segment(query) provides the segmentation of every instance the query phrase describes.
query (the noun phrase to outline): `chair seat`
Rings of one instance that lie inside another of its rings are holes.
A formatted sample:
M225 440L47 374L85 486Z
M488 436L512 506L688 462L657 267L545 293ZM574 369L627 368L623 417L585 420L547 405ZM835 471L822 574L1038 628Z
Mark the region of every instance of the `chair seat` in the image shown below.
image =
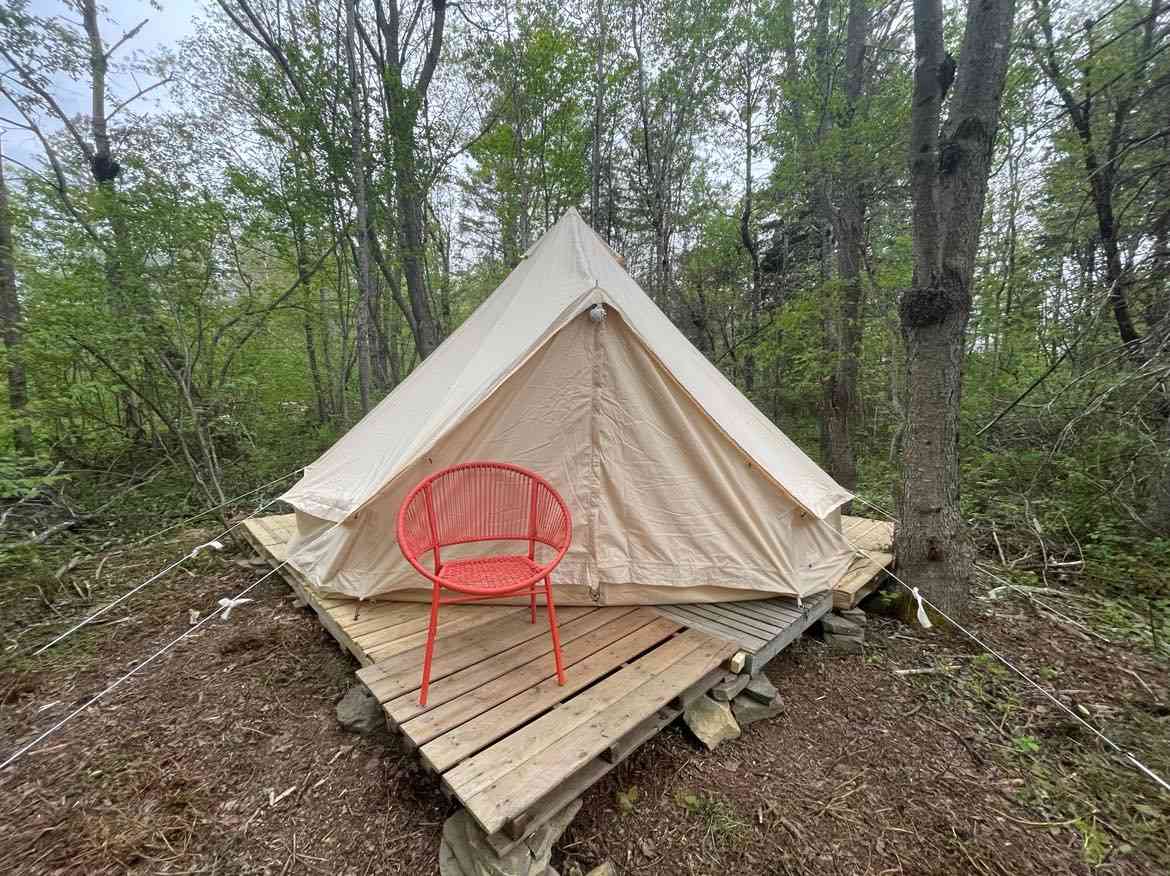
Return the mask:
M540 572L543 568L525 555L492 555L456 560L443 564L438 577L453 584L479 587L504 589L517 586Z

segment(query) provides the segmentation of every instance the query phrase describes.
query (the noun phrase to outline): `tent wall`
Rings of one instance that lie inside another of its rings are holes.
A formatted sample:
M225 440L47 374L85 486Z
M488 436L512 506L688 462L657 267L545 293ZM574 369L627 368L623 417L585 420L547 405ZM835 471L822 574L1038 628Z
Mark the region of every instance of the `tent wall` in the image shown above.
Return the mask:
M620 313L611 307L606 321L594 324L584 311L572 318L454 429L384 487L360 512L340 526L298 510L298 535L291 552L292 563L321 587L361 598L387 594L397 599L429 598L422 581L402 559L394 538L395 513L409 488L434 470L469 459L497 459L526 466L544 475L564 496L574 517L574 542L554 577L560 603L601 604L713 601L786 593L803 595L829 587L849 567L850 549L831 524L808 513L759 470L695 404L627 326Z

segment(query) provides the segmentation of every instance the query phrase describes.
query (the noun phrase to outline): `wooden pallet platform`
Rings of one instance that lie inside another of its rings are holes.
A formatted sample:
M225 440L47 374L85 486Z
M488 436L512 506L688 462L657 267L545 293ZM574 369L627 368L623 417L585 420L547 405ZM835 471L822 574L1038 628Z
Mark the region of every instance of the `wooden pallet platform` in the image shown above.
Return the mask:
M356 600L325 595L288 564L280 572L333 636L363 665L357 676L381 702L389 724L488 834L497 850L504 851L556 813L674 719L691 699L702 695L723 676L725 663L741 650L747 654L745 670L755 672L832 607L837 594L821 593L798 606L794 600L776 599L705 605L641 606L562 606L557 611L568 684L557 685L545 613L531 624L527 606L457 605L442 609L427 707L417 705L429 609L428 603ZM274 565L284 562L295 525L293 514L248 520L242 528L251 544Z
M441 614L427 707L417 705L429 608L426 603L363 602L324 595L287 564L280 572L331 633L363 666L357 675L383 705L387 721L479 823L497 850L503 851L551 817L677 717L687 702L707 691L723 675L722 665L738 650L738 644L661 615L652 607L563 606L557 610L567 684L558 686L544 611L532 625L527 606L446 606ZM244 527L249 541L274 565L285 560L291 528L286 518L248 520Z
M487 833L518 838L573 799L560 799L567 784L583 770L593 782L676 716L690 687L716 681L716 671L737 649L735 644L663 617L650 607L567 607L558 611L567 684L557 684L547 626L542 612L533 625L524 606L493 624L438 638L427 707L417 704L422 654L419 648L360 670L358 676L382 703L391 727L402 733L408 743Z
M853 516L842 516L842 535L865 556L856 557L847 572L833 587L833 609L846 609L854 607L880 585L883 571L894 562L893 546L894 526L893 522Z
M833 608L834 595L825 591L804 599L801 604L787 597L726 603L661 605L654 608L658 613L695 629L701 629L735 644L745 655L745 672L757 673L782 650Z

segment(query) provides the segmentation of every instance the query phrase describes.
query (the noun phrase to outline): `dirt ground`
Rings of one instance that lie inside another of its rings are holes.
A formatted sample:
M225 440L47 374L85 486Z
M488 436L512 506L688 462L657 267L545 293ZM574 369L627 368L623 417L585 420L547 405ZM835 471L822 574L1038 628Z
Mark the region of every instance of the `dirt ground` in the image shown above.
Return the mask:
M974 647L874 617L868 622L865 655L836 656L810 636L780 655L767 670L785 698L785 713L709 753L677 725L653 740L587 794L581 813L559 843L555 862L564 875L610 859L622 874L820 873L1164 873L1170 871L1170 800ZM435 873L441 823L453 811L431 780L398 748L347 734L335 722L333 706L352 680L354 665L274 576L226 621L212 622L0 774L0 873L294 874ZM205 612L261 574L213 555L137 596L98 625L37 659L27 653L82 615L90 602L72 591L7 585L0 594L4 647L0 677L0 757L26 742L188 626L190 608ZM1170 695L1166 665L1130 643L1112 644L1021 599L980 602L974 627L1165 774L1170 766ZM160 558L156 550L102 569L94 605L141 579ZM894 669L930 669L926 674L896 675Z

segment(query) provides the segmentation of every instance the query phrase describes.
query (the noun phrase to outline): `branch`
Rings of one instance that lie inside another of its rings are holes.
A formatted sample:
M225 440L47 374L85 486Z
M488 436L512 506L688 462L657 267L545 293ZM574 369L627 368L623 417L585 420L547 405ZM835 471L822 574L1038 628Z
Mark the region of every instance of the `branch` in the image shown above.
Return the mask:
M72 202L68 192L69 186L55 150L46 138L35 121L25 108L15 100L12 95L0 81L0 93L15 107L28 122L27 129L32 131L39 141L55 177L58 194L66 210L102 250L107 251L104 242L97 232L84 218Z
M103 55L104 59L108 61L119 47L131 39L133 39L149 21L149 19L145 19L136 26L123 34L121 38L108 49Z
M27 88L41 98L50 110L61 122L73 138L88 162L93 159L93 148L81 135L79 131L54 98L44 87L40 85L30 71L21 64L5 49L0 48L0 53L20 75L21 83ZM29 119L30 124L35 124L23 109L18 107L22 114ZM17 104L6 91L5 96L15 105Z
M441 52L446 11L446 0L432 0L434 15L432 24L430 45L418 80L415 86L415 92L421 98L427 94L431 80L437 66Z
M148 93L160 87L173 81L174 76L168 76L151 85L139 90L137 93L117 104L111 112L107 115L106 120L108 122L114 118L120 111L134 101Z
M337 240L328 248L306 272L298 274L297 279L280 295L261 311L243 314L229 321L217 334L217 339L222 336L224 330L252 313L259 313L259 318L255 320L233 346L221 367L218 379L220 386L226 380L227 372L235 357L249 340L257 332L267 316L286 301L302 284L312 278L324 263L337 249Z

